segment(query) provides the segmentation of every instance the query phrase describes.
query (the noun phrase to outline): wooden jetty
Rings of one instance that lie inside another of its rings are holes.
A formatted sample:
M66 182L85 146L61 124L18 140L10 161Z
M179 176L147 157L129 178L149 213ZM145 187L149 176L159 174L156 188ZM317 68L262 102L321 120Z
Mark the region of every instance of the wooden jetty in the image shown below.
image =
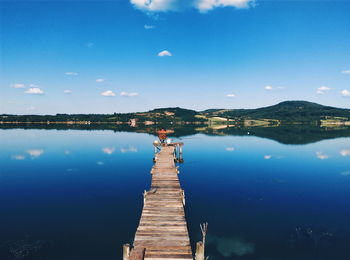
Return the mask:
M135 236L133 247L132 249L128 243L123 246L123 260L161 260L165 259L172 260L188 260L193 258L184 210L185 200L184 192L181 188L178 176L179 172L175 164L176 160L180 161L176 156L176 148L178 147L182 156L182 143L172 143L170 144L154 144L159 151L155 154L154 165L151 171L152 177L151 189L144 192L144 205L140 221Z

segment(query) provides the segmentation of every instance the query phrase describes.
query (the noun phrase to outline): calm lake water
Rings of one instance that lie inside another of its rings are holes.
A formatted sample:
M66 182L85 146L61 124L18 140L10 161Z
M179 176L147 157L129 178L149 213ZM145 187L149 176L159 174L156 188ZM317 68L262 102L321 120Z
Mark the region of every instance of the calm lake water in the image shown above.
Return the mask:
M263 260L350 260L350 138L337 138L301 145L286 145L273 140L254 136L212 136L197 134L176 139L185 143L184 150L185 163L180 165L180 181L186 195L186 213L192 244L201 239L199 224L205 221L209 222L206 253L210 256L209 260L226 259ZM146 134L107 131L61 130L31 130L13 129L0 131L0 259L98 260L122 259L122 244L132 242L141 213L143 200L142 192L150 186L154 136ZM19 258L29 253L34 254L32 258Z

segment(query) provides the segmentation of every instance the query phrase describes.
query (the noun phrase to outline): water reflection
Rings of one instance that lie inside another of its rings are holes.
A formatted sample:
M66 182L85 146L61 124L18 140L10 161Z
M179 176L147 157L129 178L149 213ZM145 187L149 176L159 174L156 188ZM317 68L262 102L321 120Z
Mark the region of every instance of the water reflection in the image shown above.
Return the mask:
M238 256L243 257L241 256L249 255L254 253L255 247L254 243L249 242L241 238L237 237L222 237L208 236L208 244L209 246L214 245L219 253L224 257Z
M33 159L41 156L44 152L44 150L42 149L29 149L31 150L27 150L27 152L31 157Z
M341 172L341 175L346 176L350 176L350 169L349 171L345 171Z
M15 160L24 160L26 157L23 155L14 155L11 157Z
M321 160L324 160L329 158L329 155L325 154L322 152L316 152L316 157Z
M328 128L312 125L293 125L269 127L243 127L245 126L236 127L223 125L219 127L211 127L207 125L200 126L198 125L173 125L165 127L170 131L169 136L176 137L182 137L189 136L200 133L212 136L212 135L223 136L254 136L266 138L274 140L284 144L305 144L317 142L323 140L344 137L350 137L350 126L345 126ZM132 127L128 125L69 125L33 125L19 124L17 125L0 125L0 129L46 129L69 130L73 129L78 130L111 130L117 132L128 132L147 133L156 136L156 132L161 126L154 125L150 126L144 126ZM346 149L344 153L349 153L349 149Z
M116 147L104 147L102 150L104 153L110 155L114 153L116 149L114 148Z
M245 130L235 129L234 135L218 132L214 135L207 133L183 136L185 163L180 166L180 181L186 193L186 214L192 243L199 241L193 236L198 230L198 224L208 220L209 226L207 253L213 260L241 259L250 260L268 259L273 260L348 260L349 254L350 228L348 224L350 217L350 171L349 156L350 138L341 138L345 132L335 136L333 130L316 130L328 137L340 137L320 142L312 142L305 145L285 145L270 139L246 134ZM12 260L16 254L25 248L32 254L36 254L36 248L44 254L33 259L40 260L82 259L86 260L105 259L121 259L121 244L133 241L142 207L142 192L149 187L151 177L149 173L152 166L154 135L146 133L103 131L66 131L25 129L0 130L0 197L1 203L0 226L0 260ZM286 130L262 129L265 136L281 136L282 131L287 135ZM315 140L308 137L305 141Z
M345 156L349 156L350 154L350 149L342 149L340 152L341 155L345 157Z

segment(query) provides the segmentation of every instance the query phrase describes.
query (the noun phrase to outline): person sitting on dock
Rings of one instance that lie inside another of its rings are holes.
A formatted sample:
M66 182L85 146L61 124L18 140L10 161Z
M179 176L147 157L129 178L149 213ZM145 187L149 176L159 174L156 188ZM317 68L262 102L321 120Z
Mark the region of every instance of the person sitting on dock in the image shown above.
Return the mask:
M167 131L163 128L158 131L158 135L159 139L162 144L166 142L167 136Z

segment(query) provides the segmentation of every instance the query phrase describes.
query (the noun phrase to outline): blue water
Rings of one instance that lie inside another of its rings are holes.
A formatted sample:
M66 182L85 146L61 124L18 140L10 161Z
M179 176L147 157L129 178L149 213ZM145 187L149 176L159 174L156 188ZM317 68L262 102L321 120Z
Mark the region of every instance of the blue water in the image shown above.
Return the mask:
M350 254L350 138L338 138L305 145L285 145L272 140L250 136L209 136L198 134L177 139L185 143L184 150L185 163L180 165L180 180L186 196L186 213L192 244L200 240L200 223L209 222L206 251L211 260L223 259L288 260L349 260ZM151 177L149 173L152 166L154 135L106 131L54 130L15 130L0 130L0 259L16 259L24 247L28 250L27 257L18 259L83 260L96 259L121 259L121 244L132 242L141 212L143 199L142 192L149 187Z

